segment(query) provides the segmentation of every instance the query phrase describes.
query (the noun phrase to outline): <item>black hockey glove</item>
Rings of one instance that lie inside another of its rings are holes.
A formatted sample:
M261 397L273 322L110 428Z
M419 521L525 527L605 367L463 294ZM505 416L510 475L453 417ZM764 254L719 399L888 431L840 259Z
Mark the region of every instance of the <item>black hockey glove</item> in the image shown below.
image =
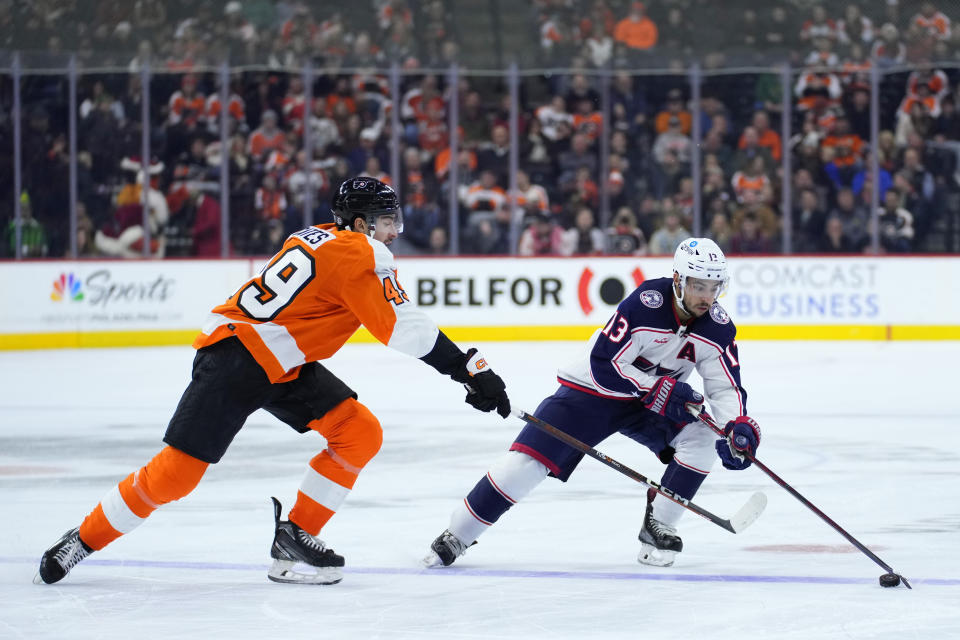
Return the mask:
M646 408L679 424L689 424L697 419L690 411L691 406L700 405L704 402L703 396L688 384L668 376L660 378L648 393L643 397L642 402Z
M492 369L476 348L471 348L467 352L463 361L459 368L450 374L452 379L463 384L468 390L465 401L473 407L484 412L489 412L495 409L500 416L507 418L510 414L511 409L509 399L505 391L505 385L503 381Z

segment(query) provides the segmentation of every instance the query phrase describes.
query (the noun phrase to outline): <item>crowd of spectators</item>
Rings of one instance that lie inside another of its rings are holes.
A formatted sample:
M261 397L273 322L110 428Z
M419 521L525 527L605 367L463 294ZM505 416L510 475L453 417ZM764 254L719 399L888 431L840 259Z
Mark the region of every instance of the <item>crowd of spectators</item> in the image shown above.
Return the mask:
M407 229L395 247L399 253L444 254L450 250L451 209L457 211L458 247L463 254L578 255L665 255L692 231L698 195L704 232L730 253L779 253L788 218L794 252L869 252L874 231L884 252L954 251L943 231L956 217L960 118L955 34L947 10L925 1L822 3L792 0L755 3L667 0L645 3L608 0L540 0L529 3L530 41L539 43L540 61L567 71L523 78L518 120L511 123L510 94L502 77L464 72L454 87L437 70L469 55L458 48L452 2L369 0L357 9L276 0L0 1L0 49L25 51L20 243L23 256L62 256L70 252L66 75L30 73L30 68L62 68L71 51L86 71L78 77L77 244L82 256L139 256L145 248L155 256L220 256L221 167L227 165L231 254L271 254L305 220L329 222L332 190L347 176L363 174L394 184L402 196ZM9 77L0 79L0 255L14 253L11 93ZM710 73L733 63L793 63L791 139L781 140L781 80L776 73ZM879 145L870 149L870 64L883 65ZM150 160L141 159L143 96L140 69L147 62L154 71L150 87ZM698 112L702 144L693 142L694 114L686 68L695 61L705 69ZM392 102L387 68L394 60L403 66L399 103ZM871 153L878 157L880 206L872 212ZM227 56L233 66L224 106L217 65ZM610 69L609 114L603 114L599 68ZM519 171L510 177L511 125L518 131ZM315 67L314 83L305 88L299 68L309 59ZM701 161L702 185L694 184L690 167L696 153ZM398 170L392 175L390 140L400 141ZM781 210L784 181L790 181L791 211ZM453 96L460 113L455 133L448 125ZM228 148L221 147L221 118L227 118ZM781 172L784 154L791 154L791 175ZM677 72L644 74L647 65ZM451 136L456 134L458 153L451 158ZM392 131L393 108L401 129ZM448 178L456 167L457 189Z

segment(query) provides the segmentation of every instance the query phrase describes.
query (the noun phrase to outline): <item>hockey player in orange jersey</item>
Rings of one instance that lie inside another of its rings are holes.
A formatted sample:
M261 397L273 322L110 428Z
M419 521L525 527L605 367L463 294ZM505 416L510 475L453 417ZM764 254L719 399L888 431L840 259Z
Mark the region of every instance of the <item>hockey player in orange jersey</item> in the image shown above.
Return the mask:
M287 520L281 520L281 504L274 498L275 531L268 577L275 582L332 584L340 581L345 560L316 537L346 498L359 473L381 448L382 426L348 386L318 362L335 354L362 323L383 344L415 357L467 387L466 403L484 412L495 410L505 419L511 410L504 383L474 348L464 353L409 298L399 283L393 256L387 247L402 230L402 213L394 190L373 178L359 177L344 181L333 203L336 223L309 227L291 235L261 273L244 284L221 305L213 309L196 341L192 377L162 439L167 444L152 460L111 489L78 527L69 531L43 554L35 582L51 584L61 580L77 563L142 523L157 507L185 496L196 487L208 466L219 461L249 415L261 407L302 434L314 430L326 438L328 447L311 460Z

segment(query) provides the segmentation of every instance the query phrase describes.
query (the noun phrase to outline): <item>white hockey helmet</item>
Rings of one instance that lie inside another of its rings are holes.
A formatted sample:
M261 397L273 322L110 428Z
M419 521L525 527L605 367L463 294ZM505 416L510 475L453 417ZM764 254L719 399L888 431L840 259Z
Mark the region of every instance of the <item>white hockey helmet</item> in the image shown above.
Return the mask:
M706 238L688 238L680 243L674 255L673 270L680 277L675 284L675 292L681 302L688 277L721 282L717 297L723 296L729 281L726 259L721 249L713 240Z

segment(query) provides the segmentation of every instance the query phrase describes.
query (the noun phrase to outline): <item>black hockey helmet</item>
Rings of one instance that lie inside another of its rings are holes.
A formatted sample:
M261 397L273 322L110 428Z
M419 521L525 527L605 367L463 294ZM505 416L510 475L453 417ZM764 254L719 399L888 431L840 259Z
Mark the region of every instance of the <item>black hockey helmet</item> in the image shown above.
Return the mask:
M402 231L403 225L401 208L395 191L389 185L370 177L361 176L345 180L340 186L334 199L332 209L338 229L352 229L355 219L362 216L371 230L375 230L377 218L384 215L394 216L398 233Z

